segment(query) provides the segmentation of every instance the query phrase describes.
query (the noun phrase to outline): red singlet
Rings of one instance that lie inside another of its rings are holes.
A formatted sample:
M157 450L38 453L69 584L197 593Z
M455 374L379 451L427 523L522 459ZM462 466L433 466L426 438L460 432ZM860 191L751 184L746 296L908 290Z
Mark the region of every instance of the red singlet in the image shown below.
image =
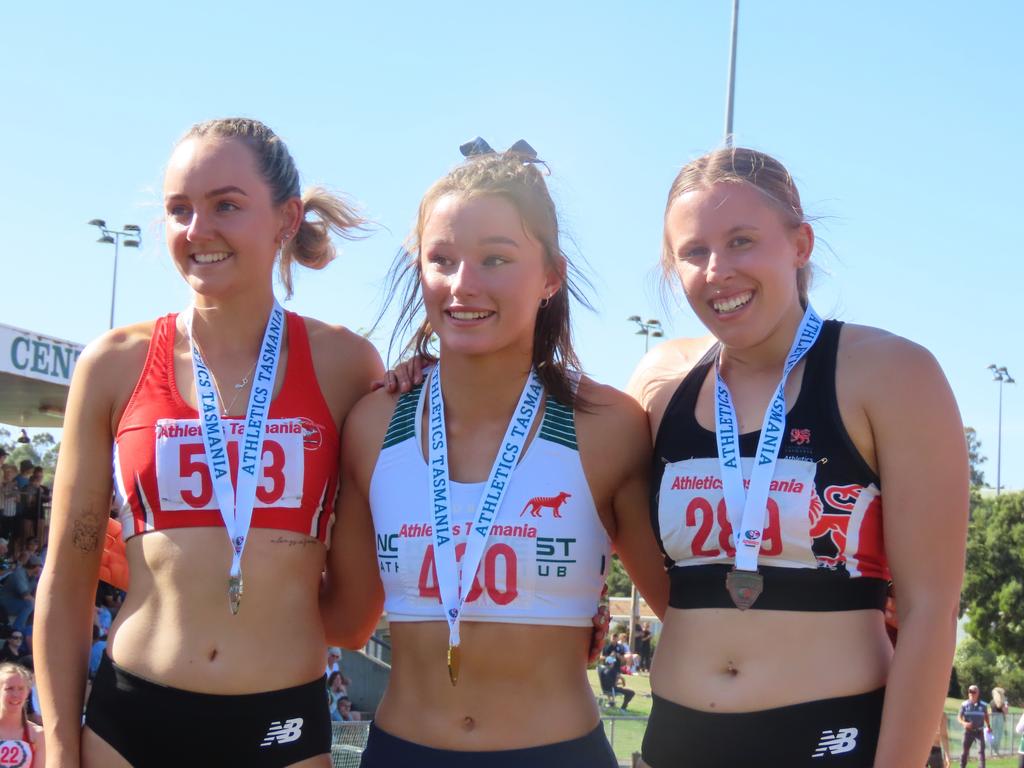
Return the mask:
M115 440L114 468L119 497L123 502L121 520L124 540L145 532L178 528L223 526L209 473L197 410L184 402L175 382L174 368L175 313L157 319L143 371L119 424ZM287 312L288 356L282 387L270 405L263 448L262 472L258 483L251 528L291 530L327 542L337 488L339 439L333 418L317 382L304 320L297 314ZM232 477L237 479L239 447L245 417L224 418Z

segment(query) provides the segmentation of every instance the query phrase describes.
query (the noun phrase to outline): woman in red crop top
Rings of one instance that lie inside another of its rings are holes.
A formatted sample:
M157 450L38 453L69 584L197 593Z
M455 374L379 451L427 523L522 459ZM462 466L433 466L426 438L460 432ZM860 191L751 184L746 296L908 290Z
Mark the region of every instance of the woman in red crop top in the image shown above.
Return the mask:
M356 333L282 311L272 292L275 264L289 295L293 262L319 270L335 255L328 230L349 236L362 222L343 201L315 188L300 195L298 173L285 145L267 126L250 119L223 119L195 125L173 150L164 179L166 237L171 258L192 292L192 307L179 314L111 331L90 345L79 361L69 398L61 460L55 483L50 555L38 591L36 650L47 738L55 764L120 766L207 764L259 766L329 766L330 727L323 689L324 635L317 602L337 479L337 434L350 407L382 372L378 354ZM109 506L112 449L131 584L89 699L85 728L80 727L92 602Z
M395 265L406 278L402 319L418 323L411 346L429 359L433 334L439 339L438 361L422 391L399 398L381 390L366 397L354 408L344 430L338 527L330 554L325 613L329 639L358 648L376 624L387 591L393 653L391 677L370 733L362 767L603 768L616 765L586 674L587 648L609 560L609 539L657 613L663 611L668 585L651 531L644 523L649 449L644 413L627 395L582 377L574 384L576 361L570 334L570 265L559 245L558 215L533 152L522 143L499 155L478 139L462 147L468 159L433 184L422 199L411 247Z
M687 300L712 337L669 341L650 352L634 375L630 388L647 410L655 446L651 517L668 562L673 591L651 676L655 701L642 751L649 766L903 766L924 764L942 703L953 649L967 517L967 467L962 426L950 388L935 360L925 349L879 329L821 321L809 308L807 287L814 237L791 177L776 159L750 149L722 149L685 165L670 190L665 217L663 265L667 276L678 278ZM898 592L899 640L893 651L883 621L884 588L890 572Z

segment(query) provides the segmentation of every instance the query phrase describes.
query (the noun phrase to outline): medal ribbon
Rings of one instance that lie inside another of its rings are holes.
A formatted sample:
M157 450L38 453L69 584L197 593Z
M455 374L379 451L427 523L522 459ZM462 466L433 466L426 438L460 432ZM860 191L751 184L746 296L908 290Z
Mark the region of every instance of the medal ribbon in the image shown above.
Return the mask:
M451 527L451 484L439 362L432 370L429 378L428 449L429 473L429 496L433 516L432 523L438 584L448 625L451 646L459 646L459 627L461 612L484 552L492 524L496 519L543 398L543 387L534 370L530 372L493 464L477 507L461 564L456 560L455 549L456 544Z
M239 454L237 483L233 485L227 448L227 436L213 379L192 336L192 310L186 315L185 322L192 354L194 379L202 434L208 467L219 509L232 546L231 578L239 578L241 573L240 563L250 529L259 475L262 467L262 451L266 425L280 354L285 315L279 303L275 300L264 334L247 407Z
M765 413L748 488L744 488L743 472L739 448L738 422L730 392L720 373L720 354L716 359L715 367L716 381L716 440L726 511L735 531L735 566L737 570L756 571L762 539L768 496L784 434L786 411L785 386L790 373L816 341L824 321L808 305L787 356L781 380Z

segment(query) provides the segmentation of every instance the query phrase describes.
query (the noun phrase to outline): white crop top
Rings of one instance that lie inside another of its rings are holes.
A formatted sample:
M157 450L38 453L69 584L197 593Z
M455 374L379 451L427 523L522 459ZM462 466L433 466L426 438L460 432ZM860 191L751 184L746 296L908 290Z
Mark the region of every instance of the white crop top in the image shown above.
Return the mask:
M609 562L610 542L596 510L578 453L573 410L548 398L541 425L515 472L487 543L477 574L462 612L462 620L589 627L599 602ZM385 593L385 609L390 621L444 621L433 551L428 468L422 452L421 423L426 388L421 385L399 398L370 483L370 502L376 534L377 557ZM485 484L452 482L452 531L459 540L455 552L460 559L465 548L466 532Z

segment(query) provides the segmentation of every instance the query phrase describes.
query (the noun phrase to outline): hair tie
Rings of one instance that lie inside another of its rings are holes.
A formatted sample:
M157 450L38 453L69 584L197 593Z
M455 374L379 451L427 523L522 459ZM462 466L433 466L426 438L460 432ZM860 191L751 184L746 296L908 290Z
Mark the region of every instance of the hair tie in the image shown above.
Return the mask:
M544 166L545 170L550 171L545 161L539 158L535 149L521 138L508 148L503 154L516 156L524 163L530 163ZM478 136L472 140L460 145L460 151L463 156L468 159L479 156L497 154L495 150L482 138Z

